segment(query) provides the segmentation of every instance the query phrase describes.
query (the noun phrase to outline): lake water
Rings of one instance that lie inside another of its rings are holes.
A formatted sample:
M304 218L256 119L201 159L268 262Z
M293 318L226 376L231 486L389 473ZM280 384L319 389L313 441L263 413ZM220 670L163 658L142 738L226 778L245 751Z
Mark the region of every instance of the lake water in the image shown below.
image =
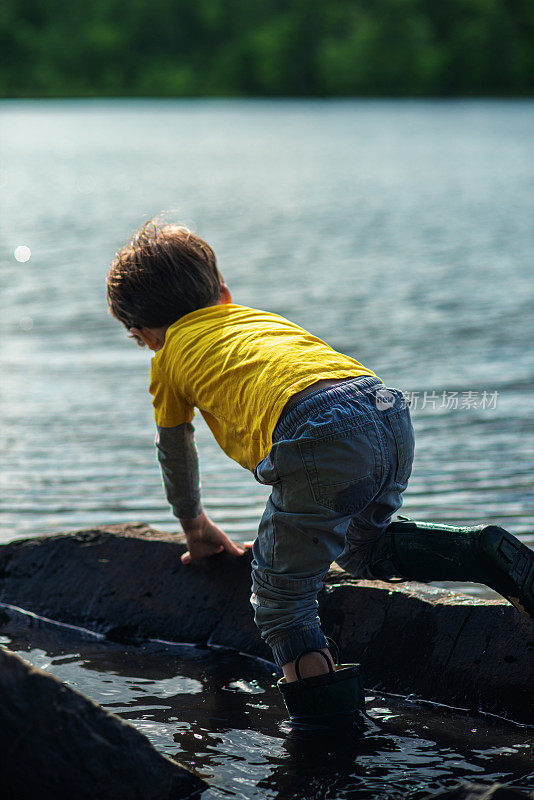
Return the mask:
M153 450L153 419L147 388L149 352L138 349L106 311L104 276L114 252L146 218L162 210L192 227L213 245L236 302L282 313L370 367L388 383L410 392L417 438L416 464L404 505L407 515L456 523L495 520L534 546L532 479L534 463L534 225L534 102L252 101L136 101L11 101L0 104L2 173L1 255L2 495L0 541L109 522L144 521L167 531L176 528L163 494ZM252 539L266 499L266 490L220 452L203 424L197 426L205 508L237 540ZM29 247L31 259L17 262L14 250Z
M367 693L367 725L362 737L295 737L289 734L284 710L271 664L219 649L148 642L136 647L115 644L95 637L60 629L8 610L10 620L0 628L0 643L135 725L162 752L188 766L208 781L210 788L202 794L201 800L237 799L256 800L418 800L435 791L467 781L489 784L498 781L526 791L534 790L534 749L532 731L489 716L462 714L442 706L423 705L413 700Z

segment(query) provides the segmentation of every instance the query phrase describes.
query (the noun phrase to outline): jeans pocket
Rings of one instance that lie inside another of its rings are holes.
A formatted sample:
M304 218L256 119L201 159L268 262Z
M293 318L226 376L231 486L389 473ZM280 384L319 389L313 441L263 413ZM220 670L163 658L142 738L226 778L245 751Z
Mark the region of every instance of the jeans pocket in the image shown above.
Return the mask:
M413 461L415 444L414 431L411 421L408 408L385 415L385 422L391 434L392 442L391 455L395 462L395 482L402 485L406 485L411 474Z
M376 491L378 470L377 463L378 443L372 440L377 437L373 430L352 429L347 431L301 444L301 453L314 500L319 505L341 514L356 514L365 507Z
M271 453L269 453L266 457L259 462L253 470L253 474L255 478L260 484L272 486L280 481L280 478Z

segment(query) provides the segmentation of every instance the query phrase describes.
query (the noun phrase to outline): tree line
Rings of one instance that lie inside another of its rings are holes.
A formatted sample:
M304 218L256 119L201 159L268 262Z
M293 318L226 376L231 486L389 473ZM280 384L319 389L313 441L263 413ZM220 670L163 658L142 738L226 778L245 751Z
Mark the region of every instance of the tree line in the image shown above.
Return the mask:
M44 0L3 0L0 12L0 94L5 97L146 96L529 96L534 91L534 2L530 0L280 0Z

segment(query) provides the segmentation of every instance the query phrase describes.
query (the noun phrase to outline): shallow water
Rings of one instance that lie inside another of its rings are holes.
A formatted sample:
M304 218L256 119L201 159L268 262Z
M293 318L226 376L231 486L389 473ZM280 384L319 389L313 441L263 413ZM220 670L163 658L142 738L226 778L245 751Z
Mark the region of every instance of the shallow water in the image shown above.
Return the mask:
M373 368L386 382L412 393L417 445L414 473L406 495L406 514L450 522L497 520L534 546L532 475L534 463L534 282L533 278L534 218L534 102L252 101L32 101L0 103L1 188L4 200L0 217L3 305L1 318L2 494L0 541L109 522L142 520L168 531L176 527L165 501L153 452L153 423L147 387L149 353L138 350L106 312L104 278L114 250L150 215L165 208L212 242L236 302L282 313ZM237 540L252 539L266 499L266 490L220 452L203 424L197 426L206 510ZM31 260L19 263L12 253L20 245L31 248ZM485 593L483 587L467 586L468 592Z
M211 788L202 794L202 800L242 797L253 800L281 797L285 800L357 800L417 800L429 792L471 780L488 784L497 781L530 790L534 789L534 730L487 716L470 714L411 700L368 693L366 700L369 719L364 735L353 739L292 738L289 734L283 706L275 685L276 677L272 664L221 649L153 642L137 646L116 644L81 632L69 631L9 611L10 621L0 631L0 643L135 725L161 751L188 766L208 781Z

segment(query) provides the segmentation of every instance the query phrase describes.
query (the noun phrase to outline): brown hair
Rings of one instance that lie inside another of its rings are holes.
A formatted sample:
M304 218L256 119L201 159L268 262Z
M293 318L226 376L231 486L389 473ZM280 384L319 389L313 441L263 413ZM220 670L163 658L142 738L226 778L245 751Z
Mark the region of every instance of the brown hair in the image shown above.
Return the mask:
M223 279L217 267L215 254L209 245L186 228L176 224L160 223L156 220L149 220L116 254L107 275L107 298L111 313L128 328L135 327L157 328L170 325L182 316L197 309L215 304L219 300Z

